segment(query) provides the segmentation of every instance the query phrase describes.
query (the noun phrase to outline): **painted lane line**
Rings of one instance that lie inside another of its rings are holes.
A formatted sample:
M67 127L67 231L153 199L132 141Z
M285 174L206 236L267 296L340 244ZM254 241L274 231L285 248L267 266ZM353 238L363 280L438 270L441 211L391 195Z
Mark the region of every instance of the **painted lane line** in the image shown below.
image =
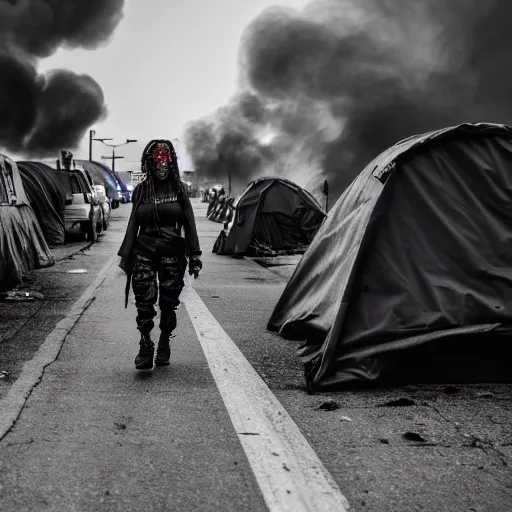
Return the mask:
M24 363L21 373L10 389L6 396L0 402L0 441L6 435L15 423L22 411L25 404L33 389L40 381L47 366L55 361L67 336L76 324L95 297L96 292L107 276L110 270L118 260L118 256L112 256L99 272L95 280L74 303L67 315L62 319L48 335L31 360Z
M272 512L329 512L334 511L343 512L349 509L348 502L327 470L300 431L298 427L242 353L216 320L192 286L189 280L182 297L215 381L258 483L268 508Z

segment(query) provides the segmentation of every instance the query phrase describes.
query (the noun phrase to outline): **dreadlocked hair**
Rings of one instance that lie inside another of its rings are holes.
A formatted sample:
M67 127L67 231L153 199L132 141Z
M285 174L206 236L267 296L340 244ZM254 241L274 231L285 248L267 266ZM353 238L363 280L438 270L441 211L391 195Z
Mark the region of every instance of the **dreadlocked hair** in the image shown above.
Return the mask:
M145 203L151 203L155 202L155 181L154 166L151 157L152 151L156 145L161 144L167 147L171 156L171 166L169 175L163 182L159 182L159 189L162 185L166 185L168 194L176 194L179 202L181 203L184 193L184 188L180 178L178 163L176 153L173 145L170 140L161 139L157 140L151 140L146 146L143 152L141 160L141 170L145 176L142 183L141 200Z

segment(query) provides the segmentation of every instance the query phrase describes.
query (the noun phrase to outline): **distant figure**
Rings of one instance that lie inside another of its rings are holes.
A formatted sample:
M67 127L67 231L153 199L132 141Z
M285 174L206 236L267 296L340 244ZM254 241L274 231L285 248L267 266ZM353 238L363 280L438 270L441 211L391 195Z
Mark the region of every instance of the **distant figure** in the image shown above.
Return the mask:
M139 371L153 368L154 346L150 333L154 326L155 306L159 294L159 306L161 311L160 334L155 362L159 366L168 365L171 351L170 338L177 325L176 310L180 303L179 296L184 286L184 276L188 258L189 274L197 278L202 267L201 253L192 206L187 194L187 188L180 178L176 155L172 143L166 140L153 140L145 147L141 161L141 168L146 178L133 190L133 206L124 239L118 254L121 258L120 266L128 276L125 301L126 308L131 280L137 311L137 327L141 334L139 354L135 357L135 366ZM184 227L185 237L180 236Z
M216 203L217 199L217 191L213 186L210 190L209 201L209 203L206 216L208 217L213 209Z

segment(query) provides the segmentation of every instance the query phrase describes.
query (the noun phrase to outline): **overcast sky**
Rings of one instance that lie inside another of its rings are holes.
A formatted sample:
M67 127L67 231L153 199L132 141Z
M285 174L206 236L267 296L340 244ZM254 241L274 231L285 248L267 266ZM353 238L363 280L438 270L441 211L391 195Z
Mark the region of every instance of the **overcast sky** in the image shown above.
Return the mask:
M57 68L66 68L78 73L89 74L102 86L109 112L108 119L94 126L96 137L113 137L116 144L130 138L137 139L141 142L122 147L116 151L116 155L124 155L125 159L116 161L116 169L136 169L143 147L152 138L180 139L185 123L210 113L227 102L236 89L237 77L237 57L240 37L245 27L266 7L278 5L300 8L307 3L302 0L126 0L124 17L111 39L104 45L93 51L77 50L62 50L39 63L39 71ZM111 150L99 142L93 142L93 159L112 154ZM75 158L88 158L88 138L75 153ZM182 170L190 164L178 143L176 148L180 157Z

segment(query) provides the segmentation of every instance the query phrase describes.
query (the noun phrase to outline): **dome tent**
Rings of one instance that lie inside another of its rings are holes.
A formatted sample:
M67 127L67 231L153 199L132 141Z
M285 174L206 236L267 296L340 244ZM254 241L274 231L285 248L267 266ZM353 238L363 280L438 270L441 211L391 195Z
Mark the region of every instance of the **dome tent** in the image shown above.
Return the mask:
M249 184L247 188L232 205L234 209L232 226L224 240L216 242L213 250L219 254L238 255L254 255L273 254L277 252L293 253L303 251L312 240L325 217L324 212L314 197L308 192L290 181L279 178L261 178Z
M17 164L22 180L24 187L32 208L37 218L46 240L50 247L64 244L65 240L65 231L64 214L67 192L59 178L58 171L43 163L30 161L18 161Z
M421 368L434 377L436 370L425 361L442 366L444 353L448 360L469 356L474 346L478 364L470 368L459 365L472 376L484 359L497 363L512 332L512 189L512 128L502 125L480 123L462 125L408 138L385 151L370 163L339 198L291 277L268 322L268 328L287 339L303 342L299 354L304 361L308 386L311 390L324 390L391 380L402 371L414 376L413 368ZM457 373L456 364L447 369ZM492 352L491 341L498 351Z

